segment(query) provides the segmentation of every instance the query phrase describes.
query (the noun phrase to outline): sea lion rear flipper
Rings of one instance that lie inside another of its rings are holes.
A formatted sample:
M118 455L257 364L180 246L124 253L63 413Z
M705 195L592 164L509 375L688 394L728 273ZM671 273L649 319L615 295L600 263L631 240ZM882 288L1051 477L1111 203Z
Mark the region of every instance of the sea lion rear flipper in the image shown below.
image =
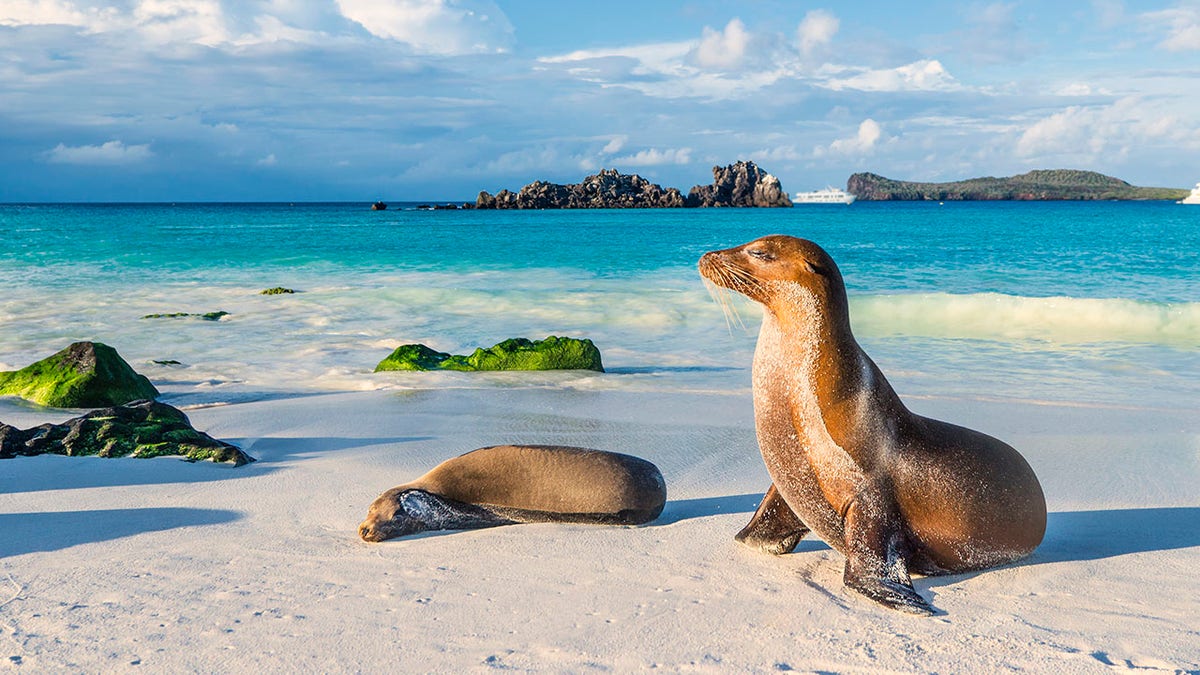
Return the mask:
M845 517L845 551L847 558L844 574L845 586L887 607L908 613L925 616L933 615L937 611L913 588L907 568L906 551L907 547L897 519L877 508L861 508L857 500L850 505ZM866 500L875 507L879 506L879 499Z
M789 554L810 530L791 509L773 484L769 488L756 512L750 521L735 537L736 541L752 548L775 555Z

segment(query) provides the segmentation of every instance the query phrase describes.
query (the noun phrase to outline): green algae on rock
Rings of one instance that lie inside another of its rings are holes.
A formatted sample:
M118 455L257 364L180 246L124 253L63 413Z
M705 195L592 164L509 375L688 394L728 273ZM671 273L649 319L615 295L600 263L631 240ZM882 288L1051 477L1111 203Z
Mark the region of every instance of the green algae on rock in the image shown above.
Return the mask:
M146 377L139 374L111 347L102 343L77 342L56 354L17 371L0 372L0 395L14 395L45 406L64 408L86 408L118 405L136 400L157 398L159 393Z
M293 294L297 292L293 289L282 287L275 287L260 291L260 295L270 295Z
M243 465L255 460L236 447L195 430L184 413L169 405L151 400L143 400L94 411L59 424L44 424L24 431L0 422L0 459L43 454L54 454L72 456L129 457L144 458L164 456L180 456L189 461L209 461Z
M141 317L143 319L179 318L194 317L210 321L218 321L224 317L230 315L230 312L220 311L203 313L188 313L184 312L148 314Z
M600 353L590 339L549 336L545 340L533 341L523 338L508 339L488 349L480 348L469 356L455 355L439 352L421 344L401 345L376 366L375 372L401 370L414 371L441 370L470 371L531 370L588 370L604 372Z

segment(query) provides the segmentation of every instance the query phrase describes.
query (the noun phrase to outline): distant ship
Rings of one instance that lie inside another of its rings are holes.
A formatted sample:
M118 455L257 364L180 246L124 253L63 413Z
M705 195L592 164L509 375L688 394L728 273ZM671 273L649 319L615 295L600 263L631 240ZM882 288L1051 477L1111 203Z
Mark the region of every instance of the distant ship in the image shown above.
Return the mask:
M1197 183L1195 188L1192 189L1190 195L1176 203L1183 204L1200 205L1200 183Z
M793 204L852 204L855 200L855 196L845 191L831 187L823 189L809 192L800 192L793 195L792 200Z
M374 202L371 207L371 210L380 211L385 210L389 207L387 204L381 201Z

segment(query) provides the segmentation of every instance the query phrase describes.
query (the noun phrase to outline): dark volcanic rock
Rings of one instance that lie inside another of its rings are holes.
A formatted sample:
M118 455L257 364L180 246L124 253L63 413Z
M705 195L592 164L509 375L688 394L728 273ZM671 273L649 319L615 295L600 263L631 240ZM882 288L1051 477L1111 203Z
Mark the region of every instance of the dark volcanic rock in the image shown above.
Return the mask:
M728 167L713 167L714 184L694 187L686 198L677 188L664 188L635 174L622 174L615 169L603 170L577 184L561 184L539 181L527 185L516 194L504 189L494 196L485 191L480 191L475 204L475 209L571 209L594 208L668 208L724 206L749 207L791 207L792 203L777 178L748 161L740 161Z
M539 181L527 185L516 194L504 189L494 196L484 191L479 194L475 205L477 209L570 209L593 208L675 208L684 206L684 198L676 188L664 188L635 174L629 175L610 169L588 177L581 183L565 185Z
M100 407L126 403L133 400L156 398L160 394L146 377L139 374L111 347L101 343L77 342L56 354L17 371L0 373L0 395L15 395L45 406L65 408L79 408Z
M239 466L256 460L236 447L195 430L184 413L164 403L145 400L93 411L60 424L44 424L24 431L0 422L0 459L43 454L55 454L71 456L94 455L102 457L137 457L180 456L189 461L227 462Z
M168 313L158 313L145 315L140 318L144 319L183 318L198 318L209 321L220 321L223 317L231 315L225 311L214 311L205 313L188 313L184 312ZM265 290L262 294L268 294Z
M687 207L792 207L792 202L783 190L778 178L764 171L751 161L738 161L737 163L724 167L713 167L713 184L705 186L694 186L687 197Z

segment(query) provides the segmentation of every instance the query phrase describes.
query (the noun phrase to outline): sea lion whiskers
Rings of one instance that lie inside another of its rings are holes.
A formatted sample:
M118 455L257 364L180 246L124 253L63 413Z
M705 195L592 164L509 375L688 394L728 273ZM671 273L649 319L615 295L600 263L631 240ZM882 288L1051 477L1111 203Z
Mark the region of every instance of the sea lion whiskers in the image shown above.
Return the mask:
M707 255L700 260L701 277L711 296L721 306L728 328L731 332L734 323L744 331L746 327L736 307L730 299L735 293L751 299L765 290L761 280L754 277L752 273L726 260Z
M1013 447L986 434L911 413L852 335L844 282L834 260L814 242L781 235L769 235L730 249L706 253L699 262L700 273L707 281L747 296L765 307L752 372L756 438L772 483L752 520L734 539L772 554L789 553L810 530L846 557L843 580L846 587L890 608L924 616L936 611L912 586L910 573L943 574L976 570L1026 557L1042 540L1046 523L1045 497L1031 467Z
M736 307L732 305L733 292L725 287L703 277L703 283L710 296L722 311L728 330L732 334L735 323L739 329L747 329Z

